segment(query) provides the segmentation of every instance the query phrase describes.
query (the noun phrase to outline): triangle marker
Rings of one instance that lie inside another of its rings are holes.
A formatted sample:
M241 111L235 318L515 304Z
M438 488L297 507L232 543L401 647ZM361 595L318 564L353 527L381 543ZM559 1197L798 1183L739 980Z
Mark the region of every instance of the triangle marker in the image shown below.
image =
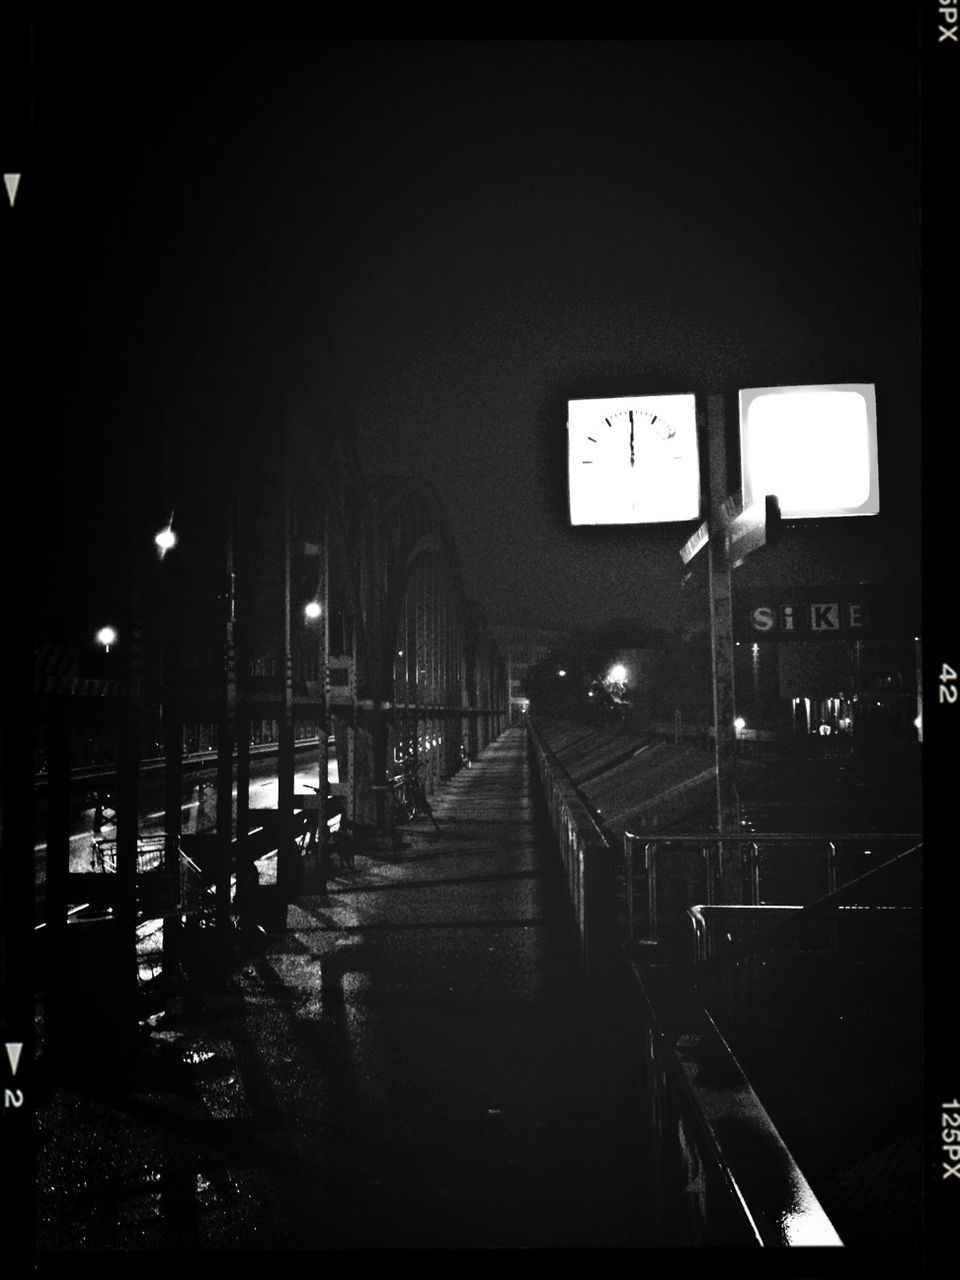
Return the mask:
M5 1046L11 1069L11 1074L15 1076L23 1046L22 1042L6 1042Z
M21 174L4 174L4 179L10 202L12 208L14 205Z

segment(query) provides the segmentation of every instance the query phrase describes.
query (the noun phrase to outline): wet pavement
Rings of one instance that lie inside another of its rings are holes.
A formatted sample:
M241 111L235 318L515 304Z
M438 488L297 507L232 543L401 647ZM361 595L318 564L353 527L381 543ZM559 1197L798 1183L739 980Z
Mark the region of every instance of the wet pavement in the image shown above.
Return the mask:
M523 730L510 730L432 797L439 832L422 816L402 828L403 850L364 855L288 907L288 928L247 961L197 1021L158 1020L128 1087L90 1082L52 1087L38 1107L37 1244L48 1259L65 1251L274 1250L629 1247L656 1244L635 1139L640 1127L618 1025L578 982L573 941L563 910L559 870L533 789Z

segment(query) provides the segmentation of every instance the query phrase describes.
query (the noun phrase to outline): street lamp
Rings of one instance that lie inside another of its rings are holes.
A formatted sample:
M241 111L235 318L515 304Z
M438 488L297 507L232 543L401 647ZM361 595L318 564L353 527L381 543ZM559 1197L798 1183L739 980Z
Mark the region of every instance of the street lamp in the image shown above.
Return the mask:
M155 534L154 541L158 551L158 557L162 561L167 553L177 544L177 536L172 527L174 515L174 511L172 510L165 526Z
M322 610L320 603L315 600L311 600L304 606L304 614L307 619L311 621L318 619L321 616Z
M177 544L177 537L169 524L155 535L154 541L158 551L160 559L163 559L167 551L171 550Z
M109 653L111 646L115 644L118 638L116 630L111 626L108 625L101 628L96 634L96 641L103 646L105 652Z

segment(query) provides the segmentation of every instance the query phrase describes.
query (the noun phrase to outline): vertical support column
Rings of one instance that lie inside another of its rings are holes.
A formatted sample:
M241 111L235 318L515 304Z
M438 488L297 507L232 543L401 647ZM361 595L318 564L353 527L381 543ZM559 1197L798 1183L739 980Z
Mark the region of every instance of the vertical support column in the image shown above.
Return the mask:
M319 760L317 831L318 850L325 866L329 855L328 844L328 809L327 798L329 790L328 780L329 696L329 639L330 635L329 618L329 515L324 497L321 532L318 595L321 611L318 641L318 716Z
M727 495L726 428L722 395L712 395L708 397L707 422L710 495L710 530L708 550L717 800L717 829L720 837L739 836L739 802L737 780L737 743L735 723L734 650L732 618L732 590L725 522L721 509ZM742 881L738 842L721 840L718 845L718 900L726 904L742 902Z
M283 902L292 902L299 890L299 853L293 841L292 828L294 784L294 722L292 644L292 602L291 559L292 517L289 472L289 458L284 455L283 493L283 562L282 673L281 711L278 733L278 832L277 879L279 896Z
M253 868L247 854L247 841L249 826L250 744L252 721L250 709L238 700L235 734L236 742L236 771L237 793L235 822L236 826L236 887L237 907L244 924L254 909L253 894L255 887Z
M69 999L66 982L67 874L69 870L70 842L70 725L67 700L50 697L46 700L45 731L48 821L45 882L44 977L45 1048L55 1062L66 1049L66 1006Z
M727 484L725 420L721 395L710 395L708 399L707 422L710 492L710 529L708 553L713 683L718 832L722 836L739 834L739 808L736 771L736 746L731 574L727 552L727 541L721 507L726 496Z
M436 562L432 562L429 569L429 607L428 611L429 679L431 712L429 729L431 741L429 760L428 794L432 794L438 784L439 768L439 751L437 740L439 731L438 710L441 694L440 630L438 576Z
M165 556L161 568L161 596L163 612L163 640L161 686L161 730L164 761L164 873L170 877L179 876L180 840L182 829L183 738L184 730L181 705L174 692L180 672L180 642L179 623L182 604L181 579L182 567L179 548L173 547ZM163 975L171 987L176 978L182 943L181 917L177 915L165 918L163 929Z
M624 833L624 893L625 919L627 942L631 945L635 940L634 881L634 849L635 837L628 832Z
M138 846L138 782L141 749L140 730L143 677L142 626L139 618L131 617L127 626L130 638L126 693L119 709L119 731L116 818L117 843L116 874L117 878L115 912L117 935L117 992L121 1008L117 1012L117 1026L125 1042L124 1049L132 1046L136 1031L136 1002L138 977L136 951Z
M422 564L414 569L412 588L414 619L414 660L413 707L413 749L412 753L415 764L419 764L421 755L420 745L420 736L422 727L421 718L423 698L423 688L422 673L424 661L424 598L423 569Z
M164 756L164 869L167 877L179 876L179 846L182 824L182 777L183 727L180 715L175 711L168 684L162 707L162 737ZM163 935L163 971L166 979L171 982L175 977L180 946L180 916L168 917L164 920ZM172 673L168 664L166 682L171 679Z
M348 807L348 816L350 823L356 823L358 797L356 759L357 739L359 728L358 687L358 619L353 619L351 623L351 660L349 670L348 690L349 694L349 720L347 729Z
M231 899L231 858L233 834L233 795L234 753L236 742L236 704L237 700L235 646L235 590L233 510L230 511L226 539L223 636L224 681L218 729L216 822L217 836L216 912L217 961L220 973L225 976L229 961Z

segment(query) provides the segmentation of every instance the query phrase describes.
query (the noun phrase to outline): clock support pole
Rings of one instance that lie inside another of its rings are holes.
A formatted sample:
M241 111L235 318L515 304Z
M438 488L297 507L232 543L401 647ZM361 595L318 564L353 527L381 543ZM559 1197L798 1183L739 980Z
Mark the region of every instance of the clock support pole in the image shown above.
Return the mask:
M715 742L718 834L723 835L739 835L739 803L737 781L737 744L735 724L734 668L731 575L726 522L722 508L727 492L726 441L723 401L722 395L709 395L707 399L707 431L709 470L709 515L708 560Z

